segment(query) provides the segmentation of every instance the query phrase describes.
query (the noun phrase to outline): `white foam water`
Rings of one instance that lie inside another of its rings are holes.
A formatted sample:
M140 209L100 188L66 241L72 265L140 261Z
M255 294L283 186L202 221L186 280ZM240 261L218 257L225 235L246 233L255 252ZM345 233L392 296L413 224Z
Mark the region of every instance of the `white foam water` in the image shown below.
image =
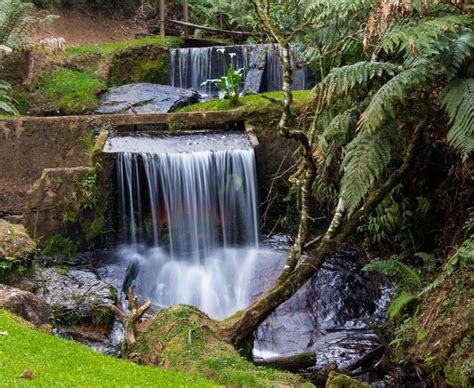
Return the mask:
M158 306L168 306L180 303L194 304L215 318L223 318L244 307L249 303L248 281L259 253L258 218L255 159L254 151L250 146L245 148L191 152L141 153L122 152L117 154L117 189L121 228L122 245L118 251L118 256L126 262L135 263L134 268L138 271L133 278L139 293L148 297Z

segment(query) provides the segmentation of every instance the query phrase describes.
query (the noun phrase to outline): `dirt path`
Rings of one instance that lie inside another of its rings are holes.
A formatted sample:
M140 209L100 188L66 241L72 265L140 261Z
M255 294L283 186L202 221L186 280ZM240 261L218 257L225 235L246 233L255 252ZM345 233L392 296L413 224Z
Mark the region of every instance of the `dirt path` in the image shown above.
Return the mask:
M33 35L35 42L47 37L63 37L66 41L66 46L73 46L85 44L107 43L119 40L124 40L133 39L136 33L144 31L144 28L137 24L133 19L133 17L127 18L122 15L116 15L106 12L94 12L90 10L79 10L75 9L71 10L59 10L56 9L48 11L52 14L57 15L60 17L51 24L38 31Z

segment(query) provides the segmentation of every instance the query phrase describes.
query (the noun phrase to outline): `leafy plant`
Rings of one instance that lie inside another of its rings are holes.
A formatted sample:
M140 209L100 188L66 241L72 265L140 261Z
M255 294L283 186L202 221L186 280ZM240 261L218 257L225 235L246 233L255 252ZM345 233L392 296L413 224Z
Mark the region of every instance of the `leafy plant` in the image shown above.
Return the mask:
M41 252L46 256L56 254L61 254L68 258L72 257L78 253L79 249L75 242L71 239L63 236L59 234L55 234L48 239L45 245Z
M222 99L228 98L232 106L239 103L239 88L242 83L244 70L243 68L239 69L236 69L234 63L234 57L237 55L233 53L229 54L230 58L230 64L228 64L224 57L225 75L218 79L207 80L206 82L202 83L202 87L203 86L209 83L213 84L219 88L219 98ZM225 56L225 49L217 49L224 56Z
M0 3L0 45L4 45L14 50L29 49L32 42L31 35L35 29L46 24L51 22L58 17L50 15L45 12L38 12L33 3L27 1L15 0L2 0Z
M79 193L78 200L81 207L86 210L92 210L96 208L97 202L97 177L96 173L86 174L78 183L79 187Z
M14 104L15 104L15 100L8 94L11 90L11 86L7 83L1 80L0 81L0 112L4 111L3 112L14 115L18 115L19 113Z

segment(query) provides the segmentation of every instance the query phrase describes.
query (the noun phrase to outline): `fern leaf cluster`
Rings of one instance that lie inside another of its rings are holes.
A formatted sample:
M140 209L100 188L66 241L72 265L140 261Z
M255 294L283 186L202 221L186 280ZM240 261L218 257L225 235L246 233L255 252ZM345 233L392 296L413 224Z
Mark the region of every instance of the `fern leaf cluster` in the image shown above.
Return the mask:
M387 309L387 313L389 320L393 321L402 314L404 309L412 302L418 298L411 292L407 290L401 290L393 299Z
M440 36L464 26L470 26L473 22L473 18L468 15L447 15L435 17L424 18L417 21L412 21L407 23L402 20L394 24L381 39L377 51L382 50L388 53L403 51L412 53L431 46Z
M399 146L399 136L393 127L387 127L382 130L375 133L365 132L359 133L346 148L346 155L342 163L343 175L341 182L341 197L344 201L349 213L353 212L373 186L381 174L389 165L395 152Z
M366 61L333 69L314 89L314 93L324 105L329 106L332 102L336 98L347 94L357 86L362 86L367 87L368 82L375 78L392 77L403 69L400 66L384 62L364 62Z
M430 63L427 61L422 61L414 67L405 70L396 75L392 78L379 89L372 98L366 110L361 115L358 124L358 130L365 131L373 132L379 129L385 121L396 116L399 106L404 105L408 102L410 94L426 83L432 75L430 71Z
M0 80L0 112L2 112L10 114L15 115L19 114L17 110L14 105L14 99L8 95L11 88L9 84L5 82Z
M458 79L448 84L443 93L442 102L443 106L450 118L450 123L451 127L447 135L448 143L461 154L462 158L466 160L474 149L474 79Z

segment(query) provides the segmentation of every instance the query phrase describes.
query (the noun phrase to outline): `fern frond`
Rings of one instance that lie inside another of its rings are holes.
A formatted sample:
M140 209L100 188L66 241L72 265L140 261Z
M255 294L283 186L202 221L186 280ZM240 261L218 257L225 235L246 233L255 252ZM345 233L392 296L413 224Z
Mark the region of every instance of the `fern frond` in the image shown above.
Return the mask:
M408 100L411 93L421 86L427 83L432 75L430 71L430 63L425 60L420 62L416 65L398 74L382 86L373 96L366 110L361 114L358 124L358 131L364 131L373 132L380 128L385 121L396 116L398 107L405 104Z
M438 37L443 34L454 31L463 27L472 25L473 21L472 17L468 15L450 15L426 18L416 21L407 23L405 20L401 20L392 26L381 39L377 51L383 50L387 53L400 52L398 51L414 52L424 48L428 48L435 43Z
M442 103L443 107L449 116L451 127L447 136L448 143L457 151L461 154L463 160L467 160L474 148L474 78L467 79L458 79L447 85L443 92L442 99Z
M333 100L342 95L346 95L354 88L359 85L367 86L368 82L375 78L381 78L387 76L392 77L403 69L400 66L384 62L368 62L364 61L353 64L340 67L332 70L313 90L317 98L321 99L321 102L327 106L329 106Z
M417 299L417 298L414 294L407 290L402 290L395 296L388 307L387 312L388 318L392 321L401 315L404 309L413 301Z
M456 251L447 262L444 267L442 273L432 282L423 289L418 295L421 296L426 293L430 292L438 287L448 279L454 272L457 268L461 268L466 267L474 263L474 234L460 245Z
M347 142L350 127L354 120L355 109L351 108L335 116L327 126L321 135L319 139L318 145L323 157L328 158L333 150L344 146Z
M0 112L4 111L3 112L14 115L18 115L19 114L18 110L14 107L15 100L10 96L8 94L11 89L11 86L7 83L1 80L0 81Z
M474 31L471 29L466 29L457 34L453 37L448 37L445 43L443 40L439 40L438 44L433 48L432 53L436 58L436 59L446 70L448 77L448 81L453 79L464 64L471 56L471 52L474 47Z
M349 213L355 210L379 177L392 160L392 156L399 143L399 133L391 127L387 127L382 130L375 133L365 132L359 133L346 148L346 155L342 164L343 174L341 182L341 196L345 203Z
M405 287L413 288L417 289L421 287L421 279L417 272L413 269L407 265L402 262L400 256L393 256L387 260L376 260L372 261L364 267L364 271L371 272L378 272L387 275L392 276L397 278L401 284L405 285Z

